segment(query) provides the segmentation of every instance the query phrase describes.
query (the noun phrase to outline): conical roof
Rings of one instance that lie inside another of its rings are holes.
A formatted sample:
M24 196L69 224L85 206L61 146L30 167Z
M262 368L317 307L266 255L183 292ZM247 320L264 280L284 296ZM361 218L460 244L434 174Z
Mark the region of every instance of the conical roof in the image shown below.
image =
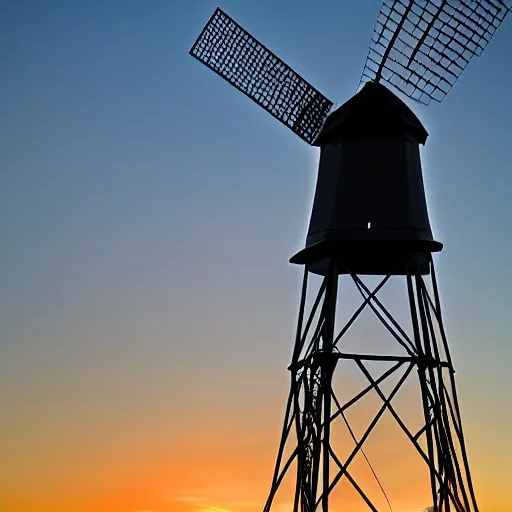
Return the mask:
M336 110L327 118L323 127L314 144L316 146L322 146L335 142L342 137L373 134L374 133L406 133L416 138L420 144L424 144L429 134L417 117L405 103L382 84L374 82L367 82L359 92Z

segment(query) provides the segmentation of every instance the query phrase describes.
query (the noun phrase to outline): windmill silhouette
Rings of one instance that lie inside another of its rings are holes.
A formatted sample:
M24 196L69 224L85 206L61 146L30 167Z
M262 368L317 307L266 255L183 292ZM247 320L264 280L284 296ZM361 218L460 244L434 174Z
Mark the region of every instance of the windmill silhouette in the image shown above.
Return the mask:
M443 245L433 238L426 205L419 148L429 135L411 109L383 84L393 87L411 99L425 104L442 101L471 59L481 54L512 7L512 1L496 0L383 0L361 77L362 89L333 112L333 103L220 9L216 9L189 53L245 94L309 144L320 147L320 158L316 188L305 248L291 258L290 262L305 266L295 342L290 366L291 384L270 492L263 511L270 512L284 477L294 468L296 481L293 512L328 511L333 489L345 478L373 512L379 511L350 468L384 413L388 412L427 466L434 512L479 512L471 477L455 383L454 369L445 332L432 253L441 251ZM395 341L400 353L391 354L341 352L340 347L353 323L369 308ZM423 426L413 432L392 402L415 369L417 373L423 417ZM342 403L333 390L333 376L340 361L353 361L367 382L367 386ZM401 276L405 283L410 325L399 322L377 296L392 276ZM348 424L345 412L370 393L376 394L382 402L368 427L358 438ZM362 298L362 303L343 326L336 326L338 287L341 275L348 276ZM342 461L332 444L333 424L346 421L355 446ZM308 276L317 274L323 278L317 294L312 294ZM373 290L362 280L363 275L383 276L380 282ZM388 365L376 378L368 368L378 362ZM388 394L382 388L392 377L398 380Z

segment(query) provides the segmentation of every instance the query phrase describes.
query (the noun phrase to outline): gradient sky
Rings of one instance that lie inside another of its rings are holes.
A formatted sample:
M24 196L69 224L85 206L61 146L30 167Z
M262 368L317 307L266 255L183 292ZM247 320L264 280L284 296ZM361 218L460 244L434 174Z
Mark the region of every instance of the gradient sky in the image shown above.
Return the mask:
M288 386L288 372L302 271L288 263L289 257L303 246L319 153L187 54L188 50L217 4L208 0L46 0L4 0L0 2L0 240L0 407L0 511L5 512L254 512L262 508L270 482ZM481 512L512 511L512 402L510 396L512 253L512 173L511 144L512 22L509 18L481 57L473 61L441 105L412 106L431 134L422 155L433 234L446 246L436 259L447 330L455 362L466 437ZM227 0L220 6L331 99L342 103L356 91L380 1ZM388 477L396 512L418 512L421 502L404 455L397 478ZM343 512L364 511L357 503Z

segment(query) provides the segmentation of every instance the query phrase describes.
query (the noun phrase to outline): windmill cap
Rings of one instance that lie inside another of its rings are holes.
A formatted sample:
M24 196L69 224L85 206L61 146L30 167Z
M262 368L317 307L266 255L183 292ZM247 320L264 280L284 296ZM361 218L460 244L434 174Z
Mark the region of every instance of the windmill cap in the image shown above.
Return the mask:
M428 133L418 118L405 103L382 84L374 82L367 82L360 91L331 114L327 118L323 127L314 144L316 146L322 146L336 142L340 137L347 136L375 134L406 133L414 137L420 144L424 144L428 136Z

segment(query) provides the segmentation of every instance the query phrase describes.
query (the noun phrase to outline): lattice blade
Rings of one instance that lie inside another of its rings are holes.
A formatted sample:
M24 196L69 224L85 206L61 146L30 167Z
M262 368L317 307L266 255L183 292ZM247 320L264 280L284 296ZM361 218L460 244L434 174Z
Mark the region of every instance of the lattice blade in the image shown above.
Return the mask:
M254 101L307 142L312 145L332 106L331 102L286 64L246 31L218 7L190 51L190 54L215 72Z
M481 54L512 7L512 0L383 0L364 67L361 81L375 80L389 83L408 96L425 104L433 100L440 102L449 91L473 56Z

